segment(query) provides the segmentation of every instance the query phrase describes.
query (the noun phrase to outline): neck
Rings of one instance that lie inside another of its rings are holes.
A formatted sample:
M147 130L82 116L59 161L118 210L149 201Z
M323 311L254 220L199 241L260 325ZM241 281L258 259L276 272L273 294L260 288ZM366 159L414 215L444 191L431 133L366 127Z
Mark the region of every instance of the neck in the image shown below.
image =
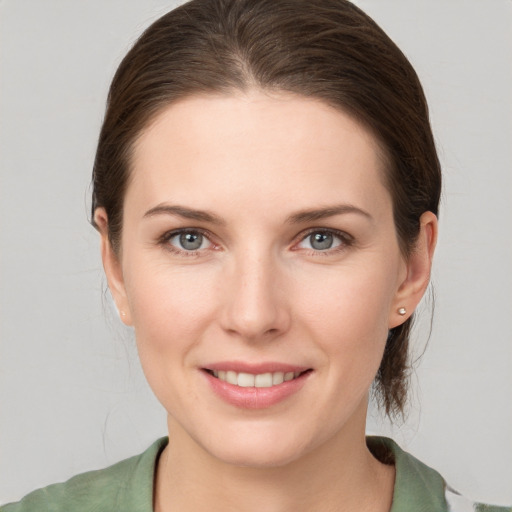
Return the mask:
M212 512L231 510L286 512L299 510L320 512L336 510L340 512L356 510L378 512L390 512L395 475L393 466L386 466L375 459L367 448L364 433L364 421L362 432L340 432L337 436L298 459L283 466L275 467L242 467L227 463L214 457L197 444L172 418L169 422L169 443L159 460L155 485L155 512L208 510Z

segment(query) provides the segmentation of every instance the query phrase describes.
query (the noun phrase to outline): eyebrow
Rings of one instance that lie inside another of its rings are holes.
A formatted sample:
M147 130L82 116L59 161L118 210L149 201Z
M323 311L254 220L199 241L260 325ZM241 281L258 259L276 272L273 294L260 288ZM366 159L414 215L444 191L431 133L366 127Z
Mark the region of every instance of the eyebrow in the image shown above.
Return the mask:
M225 221L218 216L207 211L193 209L177 205L159 204L146 212L143 217L146 218L152 217L156 215L169 215L182 217L188 219L220 225L224 225Z
M305 210L293 214L287 218L286 222L290 224L298 224L307 222L311 222L342 214L357 214L373 220L372 216L364 210L349 204L343 204L341 205L331 206L322 208ZM203 210L198 210L176 205L170 205L164 203L156 206L147 211L143 217L147 218L159 215L169 215L182 217L188 219L220 225L225 225L225 221L220 217L210 212Z
M373 217L365 210L349 204L341 204L322 208L306 210L298 212L288 217L287 222L292 224L296 224L315 221L342 214L357 214L373 221Z

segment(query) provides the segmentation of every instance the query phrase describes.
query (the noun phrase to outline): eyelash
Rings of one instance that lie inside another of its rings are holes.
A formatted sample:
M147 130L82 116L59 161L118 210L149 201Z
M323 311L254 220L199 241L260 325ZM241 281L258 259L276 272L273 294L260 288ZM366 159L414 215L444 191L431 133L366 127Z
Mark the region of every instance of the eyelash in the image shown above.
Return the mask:
M308 250L309 255L316 257L324 257L339 253L344 251L348 248L353 245L355 241L353 237L346 232L330 228L312 228L303 233L301 232L299 241L292 246L295 247L299 244L305 241L314 234L331 235L340 241L339 245L325 250L318 250L312 249ZM294 248L291 250L300 250L300 248Z
M170 244L170 240L175 237L184 234L197 234L201 235L211 244L215 247L219 247L215 243L211 241L211 235L206 231L199 228L182 228L165 233L158 241L158 244L164 246L166 250L178 255L182 256L189 257L199 256L204 249L194 250L184 250Z
M338 253L343 251L354 244L354 237L345 232L329 228L312 228L295 237L300 239L292 245L292 251L302 250L296 246L305 241L314 234L331 235L340 241L340 245L324 250L309 249L309 254L315 256L328 256L334 253ZM187 250L181 249L169 243L172 238L184 234L200 234L212 245L214 249L219 247L211 240L211 235L209 232L199 228L183 228L164 233L158 240L158 244L163 246L168 250L173 253L187 257L199 256L205 249L191 250Z

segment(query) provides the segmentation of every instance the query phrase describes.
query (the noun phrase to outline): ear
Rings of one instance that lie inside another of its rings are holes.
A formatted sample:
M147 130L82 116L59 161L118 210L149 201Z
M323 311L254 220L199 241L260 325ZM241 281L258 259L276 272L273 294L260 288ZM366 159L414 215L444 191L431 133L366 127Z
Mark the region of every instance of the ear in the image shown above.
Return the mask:
M403 323L411 316L424 294L430 281L431 270L434 252L437 241L438 229L438 223L436 215L429 211L423 213L420 219L420 232L415 247L405 263L406 267L406 274L398 289L393 302L389 317L389 327L390 329Z
M101 237L100 246L103 265L110 291L120 315L122 322L126 325L132 325L132 318L127 298L120 259L113 249L108 234L108 219L107 214L104 208L100 207L95 210L94 217L95 224L98 228Z

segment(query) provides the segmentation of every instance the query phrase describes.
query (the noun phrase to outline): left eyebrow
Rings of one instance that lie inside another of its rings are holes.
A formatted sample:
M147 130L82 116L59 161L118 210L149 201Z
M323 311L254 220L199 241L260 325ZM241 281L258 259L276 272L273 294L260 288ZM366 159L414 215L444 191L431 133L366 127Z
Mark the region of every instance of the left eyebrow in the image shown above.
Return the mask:
M358 214L372 221L373 217L365 210L349 204L341 204L343 205L338 205L321 208L300 211L288 217L287 223L296 224L315 221L342 214Z
M171 205L163 203L152 208L145 213L143 217L146 218L158 215L167 215L176 216L192 220L220 225L224 225L225 224L224 220L210 212L203 210L198 210L176 205Z

